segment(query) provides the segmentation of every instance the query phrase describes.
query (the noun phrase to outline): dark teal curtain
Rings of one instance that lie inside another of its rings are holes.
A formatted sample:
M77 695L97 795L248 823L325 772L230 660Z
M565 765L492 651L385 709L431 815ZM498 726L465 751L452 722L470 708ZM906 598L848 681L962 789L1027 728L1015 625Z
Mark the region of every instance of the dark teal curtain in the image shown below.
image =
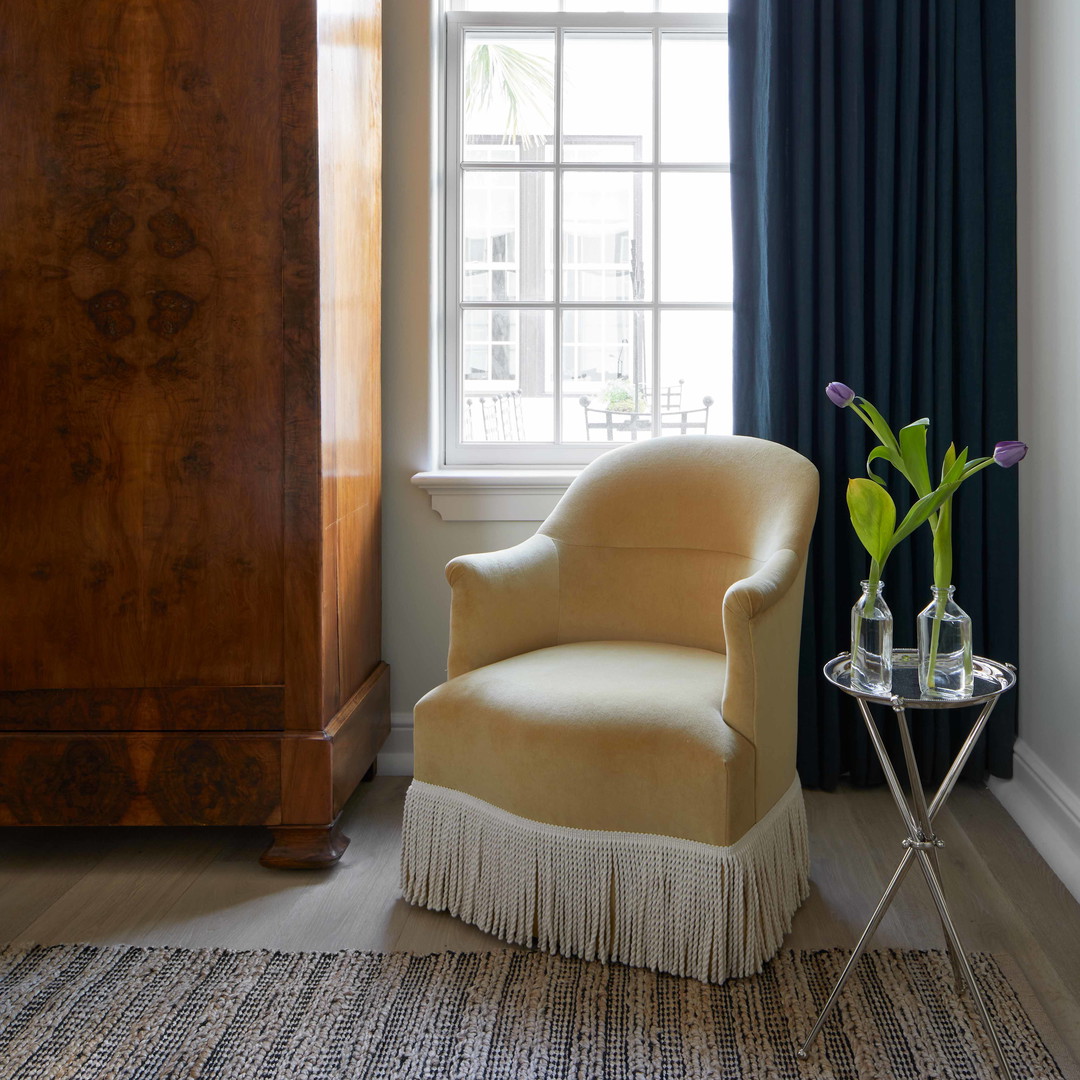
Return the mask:
M878 783L880 771L854 708L820 678L822 662L847 647L849 612L868 562L846 518L846 478L865 474L865 458L875 441L856 417L829 404L823 387L835 378L874 402L896 428L921 416L931 417L931 455L939 461L951 437L977 454L991 453L995 442L1019 437L1016 426L1015 57L1013 0L731 0L729 25L735 297L735 431L788 444L814 461L821 471L822 495L807 581L800 679L799 771L805 786L832 788L845 773L856 783ZM977 653L1017 662L1017 470L990 468L964 486L955 499L954 547L957 600L972 615ZM914 644L915 615L929 599L931 556L928 530L898 551L885 569L886 597L894 614L896 645ZM924 777L941 776L974 712L918 712L912 722ZM1009 777L1016 726L1015 693L1003 698L966 775ZM910 500L902 482L889 484L902 512ZM896 725L888 715L882 723L892 739Z

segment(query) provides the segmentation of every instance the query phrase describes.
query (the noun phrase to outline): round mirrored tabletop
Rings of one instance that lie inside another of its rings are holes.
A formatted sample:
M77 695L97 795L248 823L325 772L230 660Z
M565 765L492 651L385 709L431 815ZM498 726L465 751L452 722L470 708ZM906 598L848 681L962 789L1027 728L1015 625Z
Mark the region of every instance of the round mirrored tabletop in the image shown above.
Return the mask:
M893 651L893 682L891 695L874 695L854 689L851 683L851 653L842 653L824 665L823 673L828 681L846 693L869 702L893 706L895 697L901 699L904 707L916 709L935 709L958 708L985 703L1013 687L1016 681L1016 671L1011 666L981 657L973 657L974 685L972 696L965 698L929 698L922 695L918 678L918 655L915 649L901 649Z

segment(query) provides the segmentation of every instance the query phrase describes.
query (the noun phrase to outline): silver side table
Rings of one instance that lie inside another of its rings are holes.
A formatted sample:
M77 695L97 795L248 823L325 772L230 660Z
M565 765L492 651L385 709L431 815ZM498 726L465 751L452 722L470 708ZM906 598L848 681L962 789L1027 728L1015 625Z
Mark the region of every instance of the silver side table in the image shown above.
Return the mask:
M835 686L856 699L889 787L909 835L901 842L905 850L897 868L813 1028L796 1055L802 1060L835 1006L842 991L914 862L918 862L928 885L941 920L958 993L966 988L990 1039L1000 1073L1005 1080L1014 1080L950 913L940 875L937 850L945 845L933 831L933 819L944 805L1002 693L1016 685L1016 668L980 657L974 657L974 687L972 697L953 701L922 698L918 682L917 655L912 649L894 651L893 694L889 697L866 694L851 688L850 653L843 653L824 665L824 677ZM928 803L913 750L907 714L908 709L952 709L978 705L983 707L932 800ZM898 723L910 788L910 800L906 797L869 708L870 704L891 706Z

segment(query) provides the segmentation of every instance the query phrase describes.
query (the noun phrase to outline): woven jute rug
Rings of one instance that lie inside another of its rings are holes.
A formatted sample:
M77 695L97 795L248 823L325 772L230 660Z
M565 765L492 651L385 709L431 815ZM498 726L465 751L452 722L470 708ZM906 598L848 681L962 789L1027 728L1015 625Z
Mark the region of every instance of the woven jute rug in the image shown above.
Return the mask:
M716 986L635 969L523 952L418 955L350 952L314 954L67 945L11 948L0 953L0 1076L27 1080L210 1077L224 1080L357 1078L589 1078L651 1080L694 1078L968 1078L982 1080L995 1076L989 1049L976 1021L954 997L948 960L936 952L884 951L868 954L808 1063L794 1057L799 1040L807 1033L847 955L842 950L781 954L758 976ZM1017 1077L1055 1078L1065 1076L999 965L987 954L973 961Z

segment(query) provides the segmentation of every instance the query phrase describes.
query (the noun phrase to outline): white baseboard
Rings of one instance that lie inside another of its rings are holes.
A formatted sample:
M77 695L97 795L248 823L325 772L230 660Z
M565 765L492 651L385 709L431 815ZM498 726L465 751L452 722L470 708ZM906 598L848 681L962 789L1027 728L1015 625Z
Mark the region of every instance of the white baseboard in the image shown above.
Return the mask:
M1049 865L1076 899L1080 902L1080 795L1072 791L1023 740L1017 740L1014 750L1014 777L1010 780L989 779L990 789L1017 823Z
M391 730L378 755L378 770L381 776L413 776L413 718L411 712L391 713Z

